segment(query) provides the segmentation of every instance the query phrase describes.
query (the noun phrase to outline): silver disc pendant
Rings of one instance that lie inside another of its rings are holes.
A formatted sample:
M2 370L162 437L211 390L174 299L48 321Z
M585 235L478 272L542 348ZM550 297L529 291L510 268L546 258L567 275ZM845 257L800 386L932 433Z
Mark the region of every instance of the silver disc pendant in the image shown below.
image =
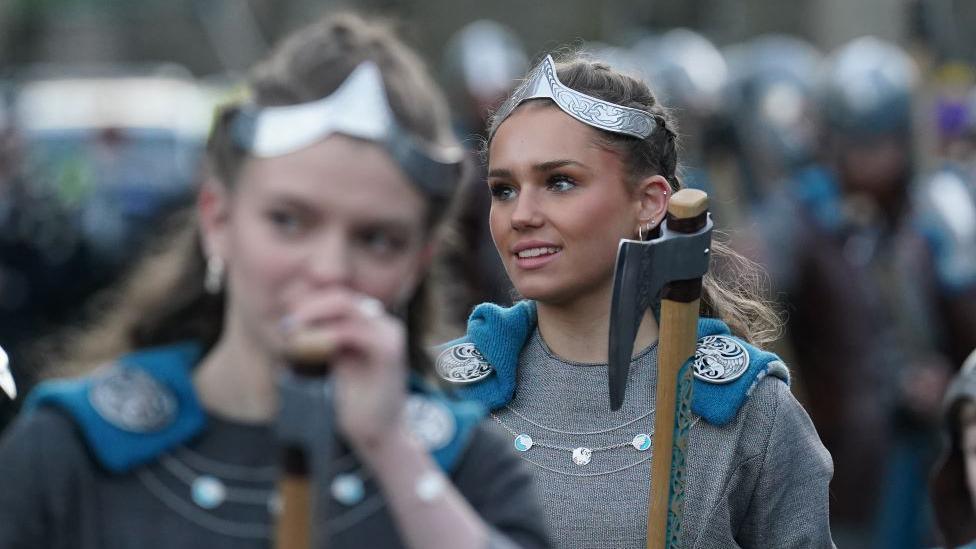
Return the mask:
M269 498L267 503L268 511L271 515L276 517L280 515L283 509L283 500L280 494L276 490Z
M586 465L590 463L592 454L592 450L584 447L580 447L573 450L572 458L574 463L578 465Z

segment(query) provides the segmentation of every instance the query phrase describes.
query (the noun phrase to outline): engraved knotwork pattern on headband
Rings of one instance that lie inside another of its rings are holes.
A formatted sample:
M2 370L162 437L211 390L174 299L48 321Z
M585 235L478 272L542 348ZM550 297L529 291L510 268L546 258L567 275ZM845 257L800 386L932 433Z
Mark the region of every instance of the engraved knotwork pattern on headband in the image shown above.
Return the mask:
M557 104L570 114L587 124L599 128L614 132L648 137L653 129L650 115L634 109L627 109L609 102L590 97L563 85L558 79L555 73L555 66L545 61L540 67L549 84L553 97ZM520 95L524 95L525 91L520 91Z

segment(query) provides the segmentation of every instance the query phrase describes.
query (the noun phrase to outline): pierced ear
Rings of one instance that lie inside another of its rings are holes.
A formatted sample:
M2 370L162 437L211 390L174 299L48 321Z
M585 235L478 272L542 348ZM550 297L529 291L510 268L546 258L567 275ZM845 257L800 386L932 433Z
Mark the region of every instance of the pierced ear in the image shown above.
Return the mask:
M198 220L201 231L201 242L204 252L208 257L215 254L226 259L226 235L230 214L230 195L225 186L218 180L214 178L208 178L203 183L198 194L196 203Z
M654 175L641 180L638 184L638 197L639 205L638 218L641 222L656 225L662 221L667 211L668 201L671 194L671 188L666 178L660 175Z

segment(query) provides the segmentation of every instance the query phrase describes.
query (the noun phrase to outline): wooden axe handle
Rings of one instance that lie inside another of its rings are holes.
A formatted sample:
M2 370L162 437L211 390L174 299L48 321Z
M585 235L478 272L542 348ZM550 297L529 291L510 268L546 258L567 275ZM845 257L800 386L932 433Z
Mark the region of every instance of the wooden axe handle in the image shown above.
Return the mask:
M278 482L278 492L280 499L280 506L275 529L275 549L312 549L312 490L307 463L307 458L303 450L297 447L286 447L282 459L282 475Z
M701 287L701 279L668 283L661 301L656 408L648 514L647 549L663 549L668 547L668 513L670 505L670 487L672 475L672 460L679 371L684 363L694 354L697 344L697 328ZM668 228L680 232L695 232L703 226L708 207L708 198L705 192L693 189L683 189L674 194L669 203L668 214Z
M275 549L312 549L313 490L308 463L308 456L303 448L296 446L286 446L283 450L281 459L282 473L278 481L278 494L280 498L280 506L275 528ZM333 345L312 333L299 333L294 336L290 342L287 354L288 365L297 375L315 377L327 375L328 370L328 362L335 349Z

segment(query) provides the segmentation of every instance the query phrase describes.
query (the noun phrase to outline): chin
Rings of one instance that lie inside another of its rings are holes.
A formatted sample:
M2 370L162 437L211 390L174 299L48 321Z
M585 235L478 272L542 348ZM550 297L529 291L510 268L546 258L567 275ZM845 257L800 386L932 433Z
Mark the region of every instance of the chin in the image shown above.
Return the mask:
M552 276L548 272L546 276L534 272L531 276L523 276L513 280L513 286L522 298L553 306L563 305L605 294L608 298L612 291L613 279L613 270L606 273L577 272L563 276Z
M560 287L550 282L540 283L540 281L533 281L530 283L517 283L513 285L522 299L527 299L546 304L557 304L566 302L572 299L575 293L566 288Z

